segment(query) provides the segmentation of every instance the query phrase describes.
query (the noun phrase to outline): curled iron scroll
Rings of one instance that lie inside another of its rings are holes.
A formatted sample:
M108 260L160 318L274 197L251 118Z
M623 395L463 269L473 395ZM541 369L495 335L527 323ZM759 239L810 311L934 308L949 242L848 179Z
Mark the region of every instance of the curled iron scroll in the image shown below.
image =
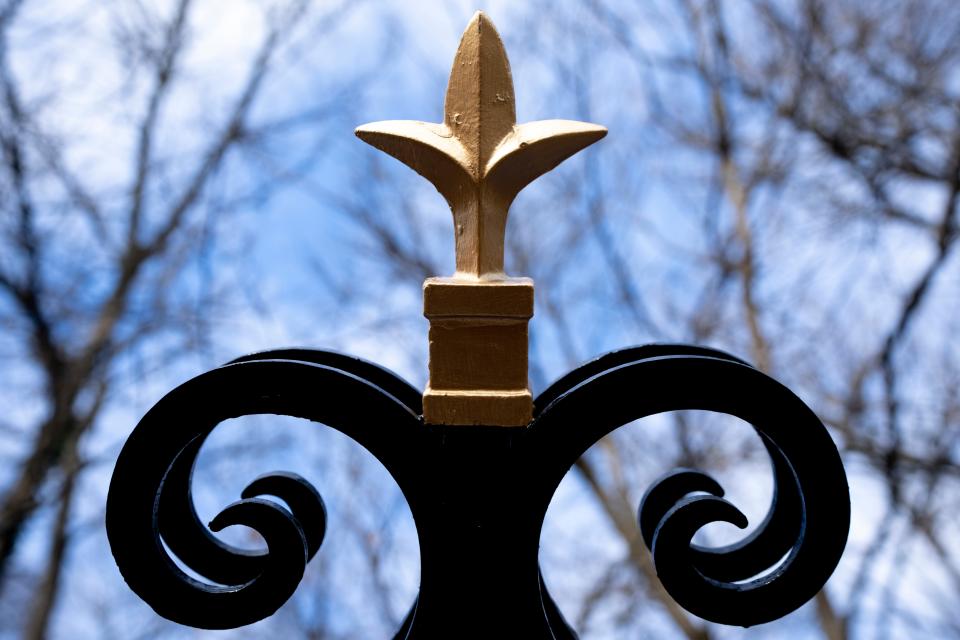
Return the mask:
M319 549L326 529L326 514L318 492L299 476L278 471L255 480L206 527L194 509L190 482L196 458L208 434L223 420L251 414L279 414L309 419L343 432L371 452L396 480L411 508L421 536L449 515L430 487L443 467L445 430L425 429L420 419L420 393L392 373L361 360L329 351L281 350L247 356L191 380L170 393L148 412L124 446L112 479L107 508L107 531L116 562L131 588L163 617L198 628L233 628L268 617L294 593L308 561ZM605 435L638 418L670 410L701 409L736 415L754 426L771 458L775 488L774 500L764 521L738 544L709 549L691 543L695 532L708 522L723 521L746 526L745 516L724 498L718 482L694 469L672 471L652 485L643 499L637 519L663 585L680 605L711 622L749 626L782 617L811 598L834 570L844 546L851 516L846 480L837 450L817 417L789 390L745 363L719 351L683 345L650 345L610 353L567 374L537 398L534 423L512 435L508 485L535 536L556 487L578 457ZM231 524L245 524L260 532L267 543L267 552L248 552L223 543L211 533ZM549 638L575 638L539 574L535 586ZM395 638L432 637L414 630L419 605L415 602ZM179 560L211 583L197 581L178 568L167 549ZM434 597L456 586L434 583L429 587ZM263 497L281 498L286 508Z
M110 486L106 515L108 536L116 562L129 587L165 618L193 627L216 629L234 628L268 617L292 595L303 575L304 568L323 540L327 518L320 494L301 477L281 471L256 478L242 493L241 500L226 507L205 528L194 510L190 483L194 462L206 437L220 422L245 415L274 414L310 419L341 431L369 450L403 486L401 461L409 447L416 446L419 422L419 393L392 373L359 359L325 351L287 350L250 355L190 380L168 394L149 411L128 439L118 460ZM249 552L225 544L210 533L235 524L247 525L260 533L268 546L265 552ZM216 585L194 579L179 568L164 548L164 544L190 569ZM260 496L272 496L285 501L287 508Z
M664 588L683 608L707 620L730 625L751 626L783 617L813 597L833 572L845 546L850 520L849 492L839 453L822 423L801 400L784 386L745 363L722 352L683 345L651 345L609 354L568 374L537 398L537 416L531 428L534 449L550 453L538 457L540 463L530 479L540 490L541 507L544 511L556 486L575 461L603 436L636 419L667 411L698 409L734 415L753 425L769 453L774 474L774 498L766 518L753 533L734 545L713 549L691 544L695 532L710 522L722 521L745 527L747 517L723 497L723 488L707 474L691 470L678 470L665 475L648 490L640 505L638 521Z

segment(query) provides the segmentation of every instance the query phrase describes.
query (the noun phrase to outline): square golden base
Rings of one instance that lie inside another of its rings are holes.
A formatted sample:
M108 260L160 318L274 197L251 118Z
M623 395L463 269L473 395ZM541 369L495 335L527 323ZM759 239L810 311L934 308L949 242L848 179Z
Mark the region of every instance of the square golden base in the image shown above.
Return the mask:
M472 280L460 278L430 278L424 284L424 314L430 321L429 342L429 384L424 396L424 418L427 423L455 425L525 426L532 418L532 397L528 383L528 321L533 313L533 282L527 278L505 278L501 280Z
M478 425L512 427L526 426L532 419L532 396L530 390L514 391L490 390L473 391L455 390L436 390L428 386L423 397L424 420L429 424L460 425Z

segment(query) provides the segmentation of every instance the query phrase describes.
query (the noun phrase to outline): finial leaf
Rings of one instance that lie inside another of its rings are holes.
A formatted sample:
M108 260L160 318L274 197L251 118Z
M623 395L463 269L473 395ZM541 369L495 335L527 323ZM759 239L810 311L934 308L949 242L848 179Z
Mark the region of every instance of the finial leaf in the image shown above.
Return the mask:
M478 11L464 31L450 73L444 107L444 122L464 146L468 155L474 162L474 174L477 179L501 140L511 132L516 122L514 88L508 59L501 40L493 24L486 15Z
M550 170L574 153L603 137L607 129L596 125L562 120L547 120L517 126L512 76L503 44L492 23L482 12L476 12L463 34L449 78L442 125L413 121L384 121L361 126L355 131L362 140L396 157L432 182L447 201L453 213L456 233L456 278L503 278L504 233L509 206L519 191L537 177Z
M566 120L544 120L519 125L512 136L504 140L490 159L485 172L487 181L497 186L497 191L512 200L521 189L541 175L548 172L572 155L607 135L607 128L595 124Z
M472 184L471 167L466 164L466 154L460 142L442 125L417 121L395 121L372 122L356 128L355 134L363 141L396 158L430 181L451 205L459 198L461 192Z

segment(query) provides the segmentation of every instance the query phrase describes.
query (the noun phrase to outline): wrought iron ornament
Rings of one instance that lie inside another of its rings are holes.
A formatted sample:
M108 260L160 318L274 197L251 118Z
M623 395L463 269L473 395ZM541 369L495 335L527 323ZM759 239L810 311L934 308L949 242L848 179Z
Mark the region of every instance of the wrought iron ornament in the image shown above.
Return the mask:
M683 468L663 476L648 490L639 507L638 524L665 590L685 609L707 620L746 627L783 617L813 597L834 571L845 545L850 519L849 491L838 451L817 416L790 390L743 361L717 350L687 345L649 345L612 352L565 375L525 407L526 391L434 363L456 351L443 340L466 341L483 348L469 317L452 322L443 312L430 316L430 305L464 305L457 296L466 291L475 316L503 332L480 334L499 346L522 346L522 366L526 366L526 314L522 295L531 282L507 278L502 271L502 230L510 200L522 186L605 133L595 125L554 121L516 127L509 67L492 23L478 13L467 29L451 75L446 124L380 123L360 128L358 135L401 158L433 181L451 204L456 223L474 227L457 233L457 275L440 282L436 301L425 300L431 325L431 386L426 396L389 371L369 362L325 350L279 350L250 355L198 376L170 392L145 415L124 446L112 477L107 508L107 530L114 557L128 585L162 617L197 628L235 628L269 617L292 595L324 537L327 516L319 493L302 477L281 471L257 478L206 527L195 514L190 478L205 437L222 421L255 413L294 416L326 425L352 438L382 462L407 499L418 531L421 559L421 590L394 639L472 638L575 639L540 575L538 555L542 521L557 486L575 461L603 436L637 419L668 411L698 409L733 415L753 425L771 456L775 495L766 518L752 534L727 548L704 548L691 543L695 532L707 523L721 521L746 527L746 516L723 497L721 485L704 473ZM265 552L249 552L223 543L212 533L237 523L257 530L267 543ZM169 552L209 583L191 578L176 565ZM424 419L424 400L436 403L437 420ZM501 115L488 130L486 101ZM519 157L491 184L486 183L511 156ZM459 82L475 100L471 106L454 88ZM492 217L499 236L485 232ZM525 410L532 419L511 425ZM464 75L472 64L476 83ZM477 415L498 419L478 424Z

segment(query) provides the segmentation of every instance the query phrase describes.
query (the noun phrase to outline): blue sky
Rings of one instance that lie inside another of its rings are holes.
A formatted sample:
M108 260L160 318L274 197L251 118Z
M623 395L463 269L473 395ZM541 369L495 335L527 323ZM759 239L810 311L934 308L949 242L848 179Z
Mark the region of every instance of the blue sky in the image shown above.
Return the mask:
M380 362L421 386L426 380L426 322L420 315L419 282L394 282L358 253L358 231L335 202L364 191L362 166L383 171L377 187L390 197L408 198L437 232L427 239L444 275L453 269L452 225L443 199L417 175L354 138L354 126L386 119L442 120L443 87L460 34L476 7L463 3L362 3L336 30L316 42L307 34L283 54L281 68L255 112L258 118L273 118L312 104L326 105L332 115L319 129L284 136L256 163L231 163L215 183L217 191L239 193L267 173L310 156L297 183L277 189L268 200L251 200L225 229L210 263L201 270L234 292L237 304L218 321L212 349L161 367L150 348L129 362L127 387L85 447L94 461L76 517L81 534L62 607L84 613L57 618L58 635L73 638L77 625L95 636L95 604L125 596L120 624L152 624L152 613L127 593L110 560L99 525L105 488L120 443L146 409L176 384L241 353L289 345L332 347ZM550 219L583 220L588 199L562 200L569 184L596 170L601 186L615 184L621 190L604 213L642 292L664 295L671 303L653 309L658 330L642 328L610 306L611 295L591 296L606 287L595 249L569 257L581 265L556 294L577 304L578 358L630 343L687 337L671 320L689 310L702 279L694 257L702 250L699 218L687 214L702 203L710 165L691 154L655 146L665 140L644 128L649 109L635 69L614 52L570 61L573 85L578 72L589 75L593 101L578 103L548 66L584 49L554 37L553 27L530 31L531 12L506 0L482 6L497 24L511 58L520 121L554 118L591 119L612 129L608 138L522 193L510 213L523 219L507 232L542 235L545 255L557 244ZM869 224L835 229L832 220L817 216L818 200L805 192L805 178L766 197L762 206L772 213L795 203L801 212L762 240L764 253L776 264L788 292L805 291L806 314L783 322L800 328L837 322L863 330L838 333L836 340L868 343L893 315L891 303L929 259L931 248L914 230L901 228L875 235ZM104 54L111 44L107 12L92 1L46 3L61 12L63 24L83 15L85 28L38 39L36 31L22 31L21 73L69 89L69 99L50 112L49 125L79 137L69 160L110 199L126 177L134 141L121 133L144 86ZM171 123L160 145L175 159L189 154L242 75L262 29L256 2L231 2L229 12L216 2L198 5L194 46L184 66L190 70L167 114ZM202 514L211 515L251 477L278 464L331 482L331 495L343 498L351 489L324 460L363 460L363 455L335 437L312 439L295 423L265 426L253 420L227 429L214 441L198 485L215 487L197 497ZM564 551L589 537L586 551L611 559L623 553L598 510L571 477L557 496L556 516L547 522L544 547ZM398 587L394 605L399 614L417 585L411 526L382 472L370 479L372 517L397 518L392 574ZM854 500L861 512L850 541L855 554L865 542L883 505L881 486L852 466ZM374 305L344 307L320 280L316 263L381 294ZM531 327L547 381L571 366L571 356L556 349L556 327L535 316ZM570 587L586 566L580 557L556 560L557 597L571 607L580 596ZM734 492L761 513L769 488L751 481L764 461L729 472L744 477ZM654 53L669 53L668 29L641 22L631 25ZM274 454L235 461L231 447L247 438L277 446ZM693 113L702 105L694 88L679 82L662 87ZM361 552L347 537L330 539L319 556L346 557ZM29 536L19 557L27 566L44 555L44 539ZM512 54L511 43L532 32L543 40L533 48L543 56ZM903 197L931 211L939 193L905 188ZM345 79L365 78L360 93L338 94ZM556 19L577 21L579 5L564 3ZM730 350L743 351L738 336L719 336ZM956 277L942 294L960 304ZM349 581L350 563L335 565L333 575ZM15 417L25 419L35 408L15 402ZM794 358L815 357L820 352L800 345ZM849 582L849 565L842 565L837 580ZM334 594L358 605L356 592ZM654 423L649 438L670 427ZM43 532L50 513L33 525ZM543 210L559 200L563 210ZM21 382L22 371L5 372ZM653 614L651 628L664 623ZM743 637L731 629L722 637ZM172 160L171 175L182 169Z

